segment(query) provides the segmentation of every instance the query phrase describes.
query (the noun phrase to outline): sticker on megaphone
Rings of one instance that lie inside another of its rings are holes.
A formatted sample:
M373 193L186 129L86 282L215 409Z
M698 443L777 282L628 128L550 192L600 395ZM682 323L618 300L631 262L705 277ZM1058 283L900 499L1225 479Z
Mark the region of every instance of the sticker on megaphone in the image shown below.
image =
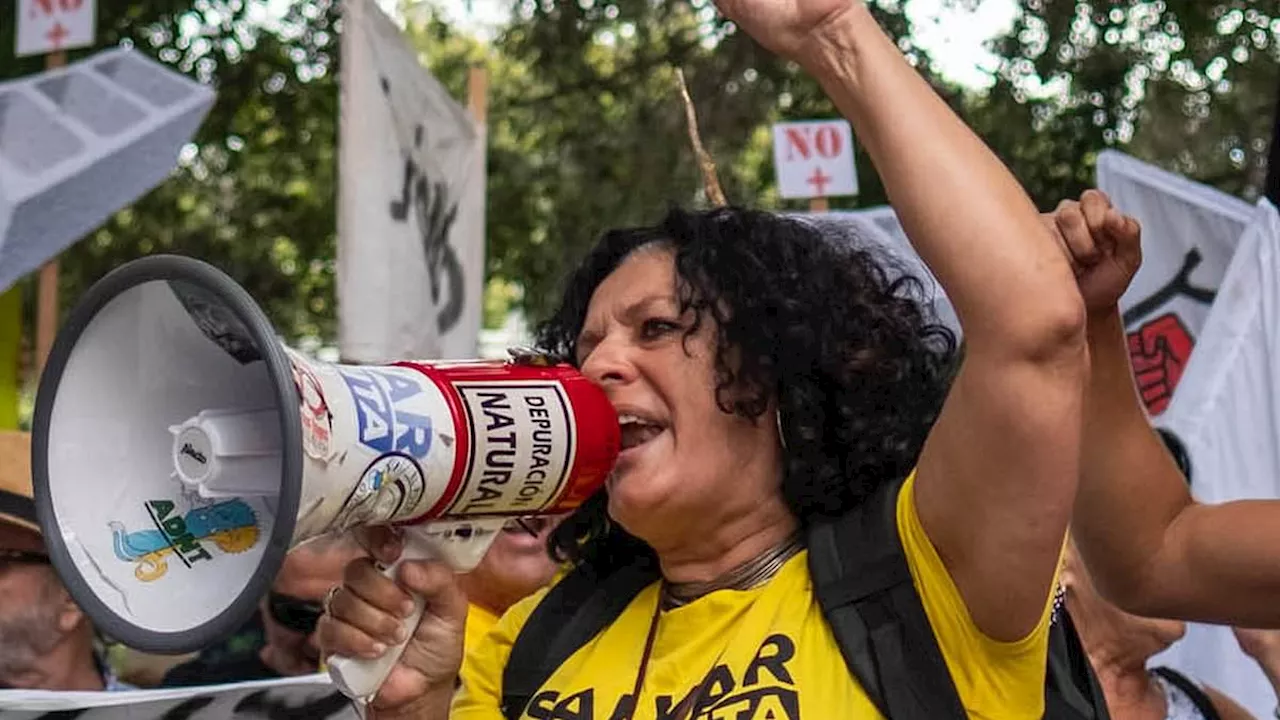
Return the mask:
M294 354L295 376L313 379L332 420L324 428L341 450L332 460L313 459L305 476L295 539L362 526L393 523L412 526L402 559L442 559L460 572L474 568L509 517L562 513L575 507L601 486L618 455L620 438L616 414L601 390L570 367L490 362L419 364L371 367L311 364ZM327 667L338 688L355 699L374 695L403 650L403 643L373 662L334 656ZM419 599L415 611L404 623L410 635L422 611ZM351 467L364 467L357 479L348 474ZM304 416L308 411L306 395L300 387ZM390 577L400 562L383 569Z
M498 362L416 363L382 366L332 365L312 362L290 351L303 419L303 446L309 449L294 542L320 534L369 525L436 523L469 518L503 518L563 512L572 509L599 487L615 461L619 443L616 415L602 392L572 368Z

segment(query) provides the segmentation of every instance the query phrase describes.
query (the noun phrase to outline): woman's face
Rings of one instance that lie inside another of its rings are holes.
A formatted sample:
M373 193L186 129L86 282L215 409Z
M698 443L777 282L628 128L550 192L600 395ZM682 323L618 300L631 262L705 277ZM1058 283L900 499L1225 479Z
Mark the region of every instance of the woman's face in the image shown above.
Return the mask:
M715 325L707 316L696 334L685 336L695 317L692 311L680 315L673 255L669 249L654 245L638 249L595 289L576 348L582 373L603 387L618 413L622 428L622 451L608 485L610 495L609 514L625 528L661 552L664 545L684 542L690 533L703 533L760 509L761 500L779 494L781 459L776 427L771 410L754 422L718 408L715 393Z

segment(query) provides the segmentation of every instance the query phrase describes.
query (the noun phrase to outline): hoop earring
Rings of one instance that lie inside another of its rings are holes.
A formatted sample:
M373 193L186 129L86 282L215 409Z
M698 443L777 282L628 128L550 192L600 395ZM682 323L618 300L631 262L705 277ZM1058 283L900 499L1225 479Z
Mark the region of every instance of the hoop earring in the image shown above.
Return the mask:
M779 441L784 451L787 450L787 444L784 433L780 406L775 411L775 418Z

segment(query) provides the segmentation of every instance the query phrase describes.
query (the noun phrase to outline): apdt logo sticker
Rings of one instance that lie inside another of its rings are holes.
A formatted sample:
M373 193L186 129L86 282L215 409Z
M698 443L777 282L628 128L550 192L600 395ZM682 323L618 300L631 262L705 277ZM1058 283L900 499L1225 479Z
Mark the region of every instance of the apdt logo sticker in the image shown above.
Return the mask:
M211 544L223 553L233 554L247 551L255 545L260 534L258 519L253 509L241 499L233 499L180 512L174 501L159 499L145 502L145 509L155 528L130 531L120 521L109 521L115 555L122 561L135 563L135 577L141 582L153 582L168 573L168 556L176 557L187 569L198 563L214 559L207 545Z

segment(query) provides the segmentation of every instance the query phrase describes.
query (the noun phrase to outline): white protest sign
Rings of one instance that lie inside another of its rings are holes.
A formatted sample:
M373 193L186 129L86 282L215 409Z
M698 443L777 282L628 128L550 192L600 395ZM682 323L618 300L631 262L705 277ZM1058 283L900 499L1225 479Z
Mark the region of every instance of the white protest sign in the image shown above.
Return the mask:
M339 350L345 362L382 363L404 358L455 359L475 357L481 323L484 276L485 164L484 129L419 62L419 52L373 0L345 0L339 131L338 231L336 288Z
M88 46L94 43L96 0L19 0L16 4L17 18L17 35L15 45L15 55L20 56L43 54Z
M854 160L852 133L849 123L843 120L812 121L780 123L773 125L774 155L778 186L781 197L791 199L858 195L858 186Z
M89 692L0 690L0 716L7 720L44 720L55 717L75 718L79 720L237 720L291 720L298 717L313 720L356 720L360 717L351 701L334 688L327 675L317 674L307 676L221 685L111 692Z

